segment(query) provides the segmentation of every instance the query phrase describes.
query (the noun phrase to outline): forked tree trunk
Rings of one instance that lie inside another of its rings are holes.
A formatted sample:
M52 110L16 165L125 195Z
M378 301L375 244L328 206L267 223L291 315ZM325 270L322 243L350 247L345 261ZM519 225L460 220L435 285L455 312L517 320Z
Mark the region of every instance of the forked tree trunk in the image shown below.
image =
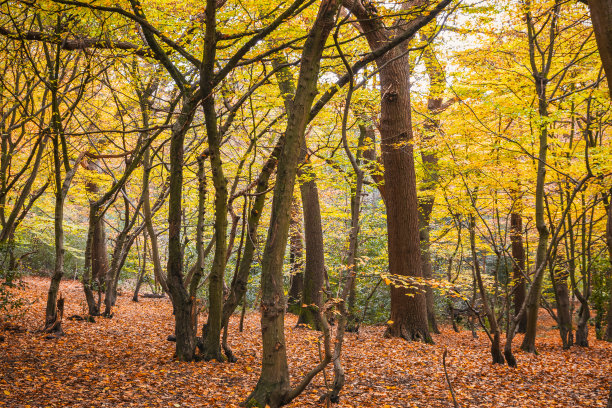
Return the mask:
M548 76L553 56L552 52L542 51L537 46L538 36L546 30L536 28L530 9L527 9L525 20L527 24L530 53L531 71L534 78L536 94L538 101L538 115L539 146L535 194L535 217L536 227L539 236L537 245L535 266L536 270L546 268L548 239L550 233L545 220L544 204L545 192L545 183L548 143L548 132L549 121L547 91ZM527 315L527 325L525 335L521 347L524 351L536 353L535 344L539 309L544 273L535 275L526 301ZM554 49L557 32L557 25L562 0L556 0L549 12L551 16L549 26L549 41L546 50ZM540 52L540 56L536 58L536 48ZM538 63L541 59L542 64L538 68Z
M338 2L333 0L324 0L320 3L318 15L304 45L301 61L300 72L295 95L288 118L284 147L279 157L277 176L274 192L270 225L262 260L261 325L263 341L262 370L256 387L247 399L247 406L252 406L276 408L289 402L298 395L310 381L311 377L306 377L295 390L291 389L288 369L284 329L285 302L282 270L289 229L291 206L301 144L316 92L321 59L325 43L334 25Z
M555 298L557 306L557 314L559 330L563 349L569 349L573 344L573 336L570 306L569 289L567 283L567 273L563 273L552 268L551 269L551 276L555 293Z

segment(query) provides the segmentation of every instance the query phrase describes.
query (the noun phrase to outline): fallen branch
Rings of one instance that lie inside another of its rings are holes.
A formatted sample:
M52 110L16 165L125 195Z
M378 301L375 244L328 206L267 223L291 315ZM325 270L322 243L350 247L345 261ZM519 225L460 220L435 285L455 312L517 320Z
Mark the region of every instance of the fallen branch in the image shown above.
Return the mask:
M445 377L450 391L453 402L453 404L454 408L460 408L460 406L457 401L456 398L447 370L446 362L446 358L448 353L447 349L444 349L443 356L443 365Z

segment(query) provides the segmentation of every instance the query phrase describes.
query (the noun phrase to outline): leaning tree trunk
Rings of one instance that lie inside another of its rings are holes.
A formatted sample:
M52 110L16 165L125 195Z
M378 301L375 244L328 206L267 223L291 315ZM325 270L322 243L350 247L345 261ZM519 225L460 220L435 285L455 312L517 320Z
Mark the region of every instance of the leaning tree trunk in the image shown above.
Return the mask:
M469 220L470 248L471 248L472 260L474 264L474 271L481 297L483 309L489 322L490 330L492 335L491 340L491 352L493 364L504 364L505 360L501 350L501 346L500 341L501 333L494 310L491 308L486 290L483 281L479 263L476 250L475 229L475 221L474 216L470 213Z
M602 62L606 76L608 79L608 86L611 98L612 96L612 10L612 3L607 0L587 0L590 11L593 28L595 35L598 49Z
M269 158L264 165L256 182L255 199L249 212L247 222L247 237L241 259L240 258L238 269L233 278L228 295L223 305L222 327L227 328L228 323L231 316L240 302L243 301L243 312L246 299L247 285L252 263L257 249L258 241L257 232L261 215L263 212L266 200L266 194L269 188L269 180L276 166L284 141L284 136L281 136ZM225 341L224 342L224 351L227 357L231 361L236 361Z
M261 374L256 387L247 399L247 405L252 406L276 408L289 402L309 383L311 378L306 377L295 390L291 390L284 332L285 301L283 285L283 270L284 255L288 237L291 207L301 145L316 91L321 59L326 40L334 25L338 2L333 0L324 0L320 3L318 15L304 45L296 92L288 117L284 148L279 156L277 176L273 198L270 226L262 259L262 273L261 322L263 346L263 354Z

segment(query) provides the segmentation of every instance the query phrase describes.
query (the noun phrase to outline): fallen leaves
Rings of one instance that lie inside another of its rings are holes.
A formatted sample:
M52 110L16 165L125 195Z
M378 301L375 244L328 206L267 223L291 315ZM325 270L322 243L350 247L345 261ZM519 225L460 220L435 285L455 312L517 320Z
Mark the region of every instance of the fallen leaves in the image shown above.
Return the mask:
M120 307L113 319L98 318L94 324L83 321L64 321L65 336L56 340L44 340L44 335L33 332L40 327L48 283L47 279L29 278L26 293L29 299L37 300L17 324L29 331L12 330L1 332L6 338L0 345L0 406L11 407L87 407L237 407L246 397L258 379L261 355L259 314L247 314L244 333L237 332L238 317L231 320L229 342L239 360L236 364L211 362L181 363L172 360L174 344L165 339L173 330L172 309L168 299L143 299L138 303L131 302L128 293L118 299ZM346 381L338 407L450 407L451 402L441 360L444 347L450 351L447 361L450 378L462 407L604 407L612 377L612 344L590 339L592 348L563 351L551 321L545 320L538 338L538 356L517 351L518 369L490 365L489 342L484 334L473 340L469 331L457 333L446 327L434 338L436 346L382 338L384 327L363 327L359 335L347 333L343 355ZM296 319L288 314L286 328L289 362L294 382L318 362L317 333L295 327ZM296 407L323 406L317 401L333 378L330 366L325 377L320 374L292 406ZM78 282L62 282L68 315L81 312L82 288Z

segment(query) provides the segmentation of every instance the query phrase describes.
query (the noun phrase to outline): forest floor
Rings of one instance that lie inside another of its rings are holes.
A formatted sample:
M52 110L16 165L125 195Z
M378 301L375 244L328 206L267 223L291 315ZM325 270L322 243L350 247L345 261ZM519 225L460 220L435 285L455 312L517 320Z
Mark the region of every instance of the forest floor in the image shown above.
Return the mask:
M243 332L238 332L238 315L231 320L229 341L238 360L235 364L211 362L180 363L172 359L175 344L165 340L173 331L172 307L168 299L143 299L136 304L127 293L120 296L113 319L97 318L95 323L64 320L65 337L48 341L37 329L41 327L49 279L28 278L22 296L32 301L23 317L14 322L22 331L13 326L0 331L5 340L0 342L0 407L236 407L243 401L258 379L261 351L259 313L247 313ZM434 336L435 346L382 338L384 327L363 327L358 335L346 334L344 358L347 382L338 407L451 407L452 403L442 367L442 350L449 349L448 370L458 401L462 407L604 407L612 380L612 344L590 338L591 347L562 351L558 334L551 319L543 316L537 342L538 356L516 351L518 369L491 365L488 337L481 331L475 340L467 329L457 334L448 326L443 326L441 334ZM288 314L286 325L289 362L293 382L319 361L316 332L294 327L297 319ZM65 317L84 312L84 299L81 284L66 280L60 287L66 302ZM326 388L323 375L319 375L300 397L293 402L292 407L324 406L317 401ZM329 384L333 380L330 367L326 374ZM520 335L515 340L516 349L522 340Z

